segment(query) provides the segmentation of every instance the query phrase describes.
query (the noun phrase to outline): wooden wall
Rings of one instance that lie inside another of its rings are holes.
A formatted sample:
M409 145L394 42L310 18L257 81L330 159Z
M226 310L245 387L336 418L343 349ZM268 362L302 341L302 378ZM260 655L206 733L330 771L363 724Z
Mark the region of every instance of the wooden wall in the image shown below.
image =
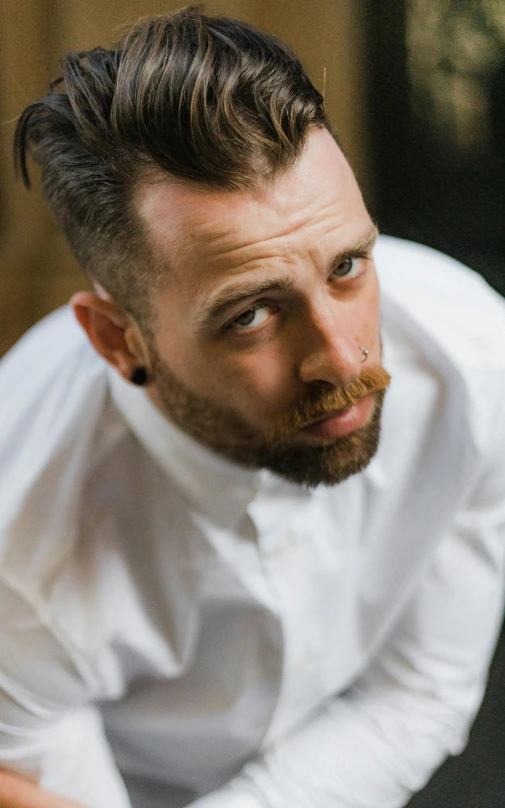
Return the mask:
M26 192L13 175L11 153L16 118L27 104L45 93L50 80L58 75L59 55L65 51L109 44L117 38L117 27L147 14L168 12L181 7L182 3L171 0L39 0L0 0L0 215L0 353L6 350L32 323L68 299L84 282L61 236L46 211L36 181L32 191ZM206 12L242 18L286 40L300 55L314 83L322 90L325 67L327 105L344 147L365 190L369 182L368 149L364 104L364 0L209 0L203 4Z

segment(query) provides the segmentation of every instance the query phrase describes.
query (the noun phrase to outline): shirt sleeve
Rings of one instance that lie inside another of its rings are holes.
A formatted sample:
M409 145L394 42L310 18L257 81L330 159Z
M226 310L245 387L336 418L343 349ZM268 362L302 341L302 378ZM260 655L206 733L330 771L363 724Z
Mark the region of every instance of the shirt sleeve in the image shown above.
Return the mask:
M93 687L85 667L47 620L42 605L29 602L17 589L16 583L1 573L0 578L0 766L23 774L38 782L40 786L91 808L131 808L127 792L117 769L107 742L98 710L92 706L90 697Z
M389 640L367 672L349 691L329 701L312 719L265 750L224 787L194 802L191 808L399 808L407 803L412 793L422 788L433 772L448 754L458 754L466 743L469 726L481 702L487 678L487 670L500 626L504 591L505 519L505 465L497 448L493 469L483 474L468 505L459 511L452 529L442 540L432 555L407 610Z

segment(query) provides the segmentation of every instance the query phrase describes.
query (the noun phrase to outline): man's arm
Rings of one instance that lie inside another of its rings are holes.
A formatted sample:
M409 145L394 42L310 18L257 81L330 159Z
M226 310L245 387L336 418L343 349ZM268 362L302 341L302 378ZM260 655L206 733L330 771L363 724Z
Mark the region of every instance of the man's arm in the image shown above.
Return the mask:
M28 716L24 716L25 728L8 727L0 721L0 808L26 808L45 808L131 808L130 800L104 734L100 715L94 706L85 706L71 711L57 722L40 724L35 728L27 728ZM6 697L0 691L0 713L5 713L8 707Z
M42 790L36 785L25 778L15 773L0 769L0 808L85 808L81 804Z
M92 703L99 688L93 673L60 635L47 614L38 611L39 605L35 598L30 600L13 579L3 569L0 573L0 768L27 776L43 789L92 808L131 808L127 792L106 739L100 714ZM4 778L5 788L12 781Z
M270 747L224 787L193 803L191 808L399 808L407 803L412 792L419 790L446 755L459 753L466 742L468 727L479 706L484 691L487 669L500 625L504 597L505 513L505 469L498 440L493 468L483 475L470 504L457 515L453 529L440 543L403 618L374 664L351 690L327 703L310 721Z

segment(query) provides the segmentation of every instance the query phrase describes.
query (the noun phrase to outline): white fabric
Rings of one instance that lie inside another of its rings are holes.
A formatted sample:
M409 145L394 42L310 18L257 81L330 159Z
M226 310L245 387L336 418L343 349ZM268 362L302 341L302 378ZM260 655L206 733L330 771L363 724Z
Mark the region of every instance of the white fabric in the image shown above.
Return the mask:
M59 311L31 330L0 365L0 764L39 776L43 785L98 808L174 808L190 803L195 808L395 808L404 805L446 755L460 751L483 692L487 667L502 613L505 543L505 303L476 276L446 257L415 245L383 238L375 251L383 293L384 364L394 377L385 402L381 447L368 469L336 487L307 491L262 472L249 472L213 455L168 423L140 389L124 382L97 357L67 310Z

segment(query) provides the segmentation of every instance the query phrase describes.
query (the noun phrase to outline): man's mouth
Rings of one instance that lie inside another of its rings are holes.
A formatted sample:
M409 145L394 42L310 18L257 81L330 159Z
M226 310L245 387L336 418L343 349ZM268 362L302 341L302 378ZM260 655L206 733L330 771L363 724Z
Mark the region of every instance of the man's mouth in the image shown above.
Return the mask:
M342 388L327 390L316 399L303 401L283 415L272 428L270 435L271 442L280 444L302 435L331 440L345 435L366 425L371 417L375 406L376 394L387 389L391 377L384 368L378 366L363 370L359 377Z
M369 422L374 406L374 395L369 395L343 409L330 411L316 419L302 429L302 433L309 434L315 437L330 440L342 437L364 426Z

